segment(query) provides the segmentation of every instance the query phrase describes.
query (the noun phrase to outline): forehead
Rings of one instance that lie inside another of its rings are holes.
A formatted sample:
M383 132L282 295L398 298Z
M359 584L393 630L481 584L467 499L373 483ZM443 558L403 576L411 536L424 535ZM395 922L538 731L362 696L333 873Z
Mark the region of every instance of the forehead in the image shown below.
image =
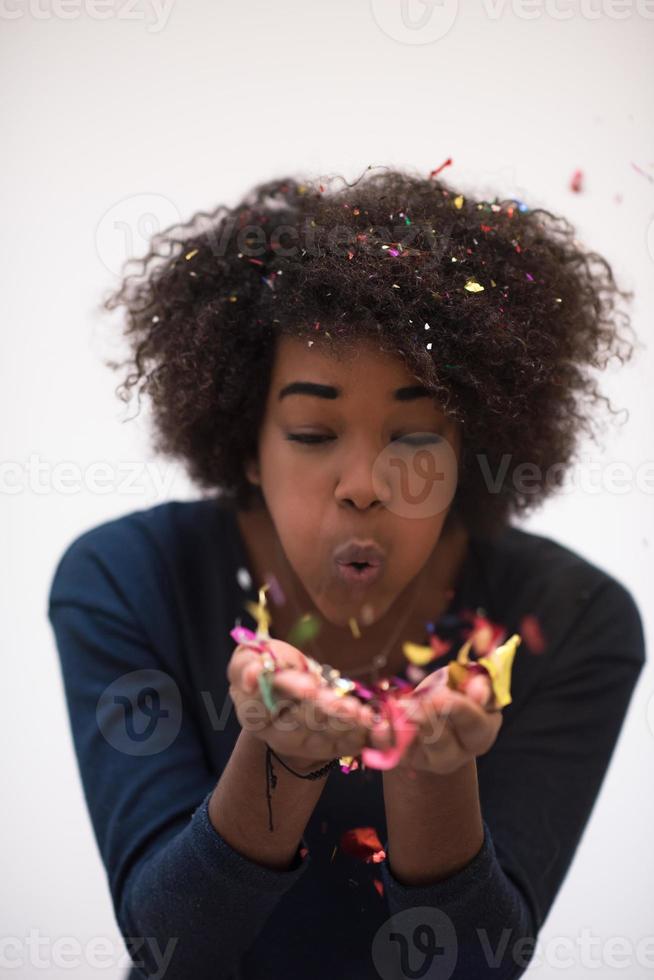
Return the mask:
M340 385L345 395L349 389L359 388L362 384L373 385L378 391L381 386L390 388L418 383L399 355L382 347L373 338L349 341L347 346L336 344L332 346L318 339L281 336L277 342L271 382L277 389L295 380L319 380Z

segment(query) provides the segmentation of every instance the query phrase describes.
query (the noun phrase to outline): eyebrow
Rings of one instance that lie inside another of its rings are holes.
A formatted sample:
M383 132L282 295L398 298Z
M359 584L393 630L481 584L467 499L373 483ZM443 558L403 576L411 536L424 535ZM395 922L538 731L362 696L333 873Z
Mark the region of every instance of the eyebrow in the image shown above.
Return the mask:
M278 394L278 402L289 395L306 395L331 400L338 398L344 392L341 387L306 381L294 381L281 388ZM412 385L398 388L392 392L392 397L395 401L406 402L422 398L433 398L432 392L422 385Z

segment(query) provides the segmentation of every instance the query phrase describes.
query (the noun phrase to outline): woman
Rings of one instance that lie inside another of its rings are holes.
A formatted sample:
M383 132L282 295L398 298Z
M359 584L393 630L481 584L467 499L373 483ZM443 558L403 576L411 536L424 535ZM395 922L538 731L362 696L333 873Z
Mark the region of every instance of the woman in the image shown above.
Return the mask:
M295 975L509 977L521 976L593 809L645 657L640 613L622 583L559 543L512 527L510 518L537 506L558 486L599 395L587 368L631 353L618 328L618 290L606 262L583 251L566 221L516 202L476 202L438 181L389 170L339 188L290 178L258 186L233 210L222 208L156 237L138 276L128 276L106 306L125 305L131 356L121 398L137 387L151 398L155 450L182 461L206 497L137 510L81 534L63 554L51 586L49 612L57 641L80 771L116 914L137 976L255 978ZM480 657L516 632L521 637L505 706L483 671L458 691L447 684L448 668L466 641ZM375 703L321 682L316 663L370 688L390 680L402 688L403 721L399 726ZM407 659L407 648L431 651L419 666Z

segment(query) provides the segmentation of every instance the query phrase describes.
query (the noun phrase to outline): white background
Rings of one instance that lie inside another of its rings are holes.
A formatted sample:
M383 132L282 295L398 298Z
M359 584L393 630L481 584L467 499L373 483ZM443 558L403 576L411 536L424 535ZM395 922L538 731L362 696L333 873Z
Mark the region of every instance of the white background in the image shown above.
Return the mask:
M454 162L442 175L465 190L511 195L569 216L583 241L607 257L623 287L636 290L632 321L643 345L631 365L603 375L604 390L630 420L609 430L599 446L587 442L578 483L527 522L607 569L633 591L652 641L651 573L654 542L652 352L654 289L654 148L653 136L654 2L470 3L465 11L447 0L430 9L412 0L403 23L400 2L179 0L159 12L148 2L130 8L121 0L97 7L84 0L2 0L1 122L4 139L2 194L2 359L0 460L12 463L1 495L3 668L1 703L3 783L0 936L15 939L0 970L20 977L123 977L120 940L78 779L53 638L46 617L46 595L56 560L72 537L102 520L167 499L198 496L181 472L149 455L145 418L123 423L125 411L112 392L118 380L101 362L118 324L96 312L127 253L143 253L148 229L237 198L254 183L274 176L342 172L350 181L371 163L415 167L427 173L451 156ZM648 663L639 684L606 782L568 877L540 936L541 964L530 968L529 977L614 977L640 978L653 970L654 954L638 963L637 943L654 934L651 893L654 815L652 670ZM102 935L110 939L107 969L93 969L82 952L57 966L57 939L67 936L83 945ZM108 462L115 475L104 494L87 485L88 466ZM627 491L612 486L609 462L627 464ZM585 965L579 944L585 933L595 939L592 965ZM568 181L578 167L585 173L585 190L574 195ZM637 469L650 462L648 488L636 484ZM126 465L136 466L136 486L125 487ZM29 937L43 939L38 959ZM62 483L61 462L74 466ZM611 956L610 940L625 939Z

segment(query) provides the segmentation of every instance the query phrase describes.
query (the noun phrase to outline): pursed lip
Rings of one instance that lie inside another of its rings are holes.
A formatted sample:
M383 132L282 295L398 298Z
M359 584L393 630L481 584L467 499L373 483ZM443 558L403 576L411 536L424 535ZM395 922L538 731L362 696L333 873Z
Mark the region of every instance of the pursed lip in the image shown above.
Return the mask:
M362 563L366 563L374 567L382 565L385 560L385 555L383 550L374 542L364 542L350 541L335 549L333 553L334 560L340 564L349 564L353 562Z

